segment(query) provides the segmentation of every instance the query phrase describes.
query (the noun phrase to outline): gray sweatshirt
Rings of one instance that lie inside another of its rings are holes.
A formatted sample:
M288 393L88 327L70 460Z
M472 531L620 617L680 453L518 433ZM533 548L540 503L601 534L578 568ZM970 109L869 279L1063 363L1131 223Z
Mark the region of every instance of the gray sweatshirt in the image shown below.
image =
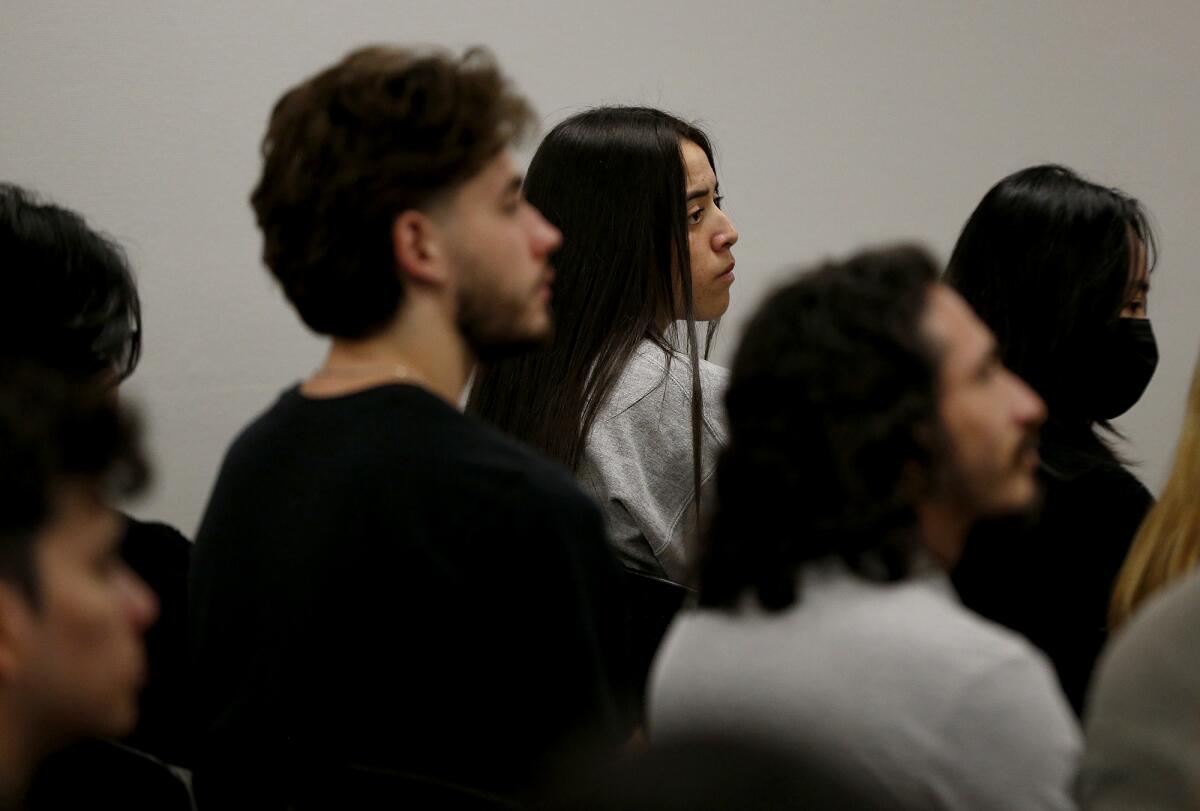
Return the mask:
M694 504L693 463L691 421L691 369L688 355L676 352L670 360L663 350L647 340L639 345L600 412L588 438L578 475L583 488L598 502L605 517L609 537L624 565L682 583L686 577L688 553L697 531ZM727 438L722 404L729 373L723 368L701 359L700 372L704 400L701 455L702 505L706 510L712 502L716 459Z
M760 738L794 755L803 767L851 777L861 791L878 799L878 807L917 811L1064 811L1073 807L1068 793L1080 750L1080 733L1047 659L1021 637L964 609L944 574L929 570L903 583L881 584L861 580L836 562L806 566L800 600L787 610L768 614L750 596L737 610L696 609L678 614L657 656L649 684L649 734L654 741L695 734L743 735Z
M1081 807L1093 811L1189 811L1200 808L1200 573L1194 573L1149 600L1114 637L1101 659L1090 690L1086 715L1086 750L1077 789Z

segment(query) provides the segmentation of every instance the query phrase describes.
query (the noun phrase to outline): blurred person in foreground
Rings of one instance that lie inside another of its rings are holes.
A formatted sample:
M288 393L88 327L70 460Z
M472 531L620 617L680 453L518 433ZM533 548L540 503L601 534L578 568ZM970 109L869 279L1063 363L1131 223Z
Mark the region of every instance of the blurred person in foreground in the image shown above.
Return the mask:
M655 665L650 696L650 737L655 743L685 735L720 734L753 736L790 753L802 768L840 774L885 807L911 809L1069 809L1068 789L1079 747L1079 731L1045 658L1020 637L975 615L960 605L948 580L971 524L985 516L1027 510L1036 499L1037 429L1046 415L1041 399L1001 364L992 335L957 294L936 280L936 264L919 248L900 247L857 254L844 261L826 263L776 291L751 319L735 356L726 400L731 439L718 464L717 501L699 570L699 609L678 616Z
M114 494L129 494L141 488L146 474L134 432L111 399L93 388L80 386L46 370L0 362L0 808L22 808L24 791L40 763L50 754L88 736L120 737L129 733L137 720L137 696L146 674L143 634L158 613L155 597L119 556L123 519L108 503Z
M6 292L0 299L0 357L6 362L39 364L79 383L104 389L115 399L120 386L137 368L142 348L142 308L135 280L124 251L116 241L92 228L79 213L44 200L23 187L0 183L0 283ZM193 731L188 704L187 579L192 544L177 530L160 522L142 521L123 514L120 556L153 590L160 608L158 617L146 633L147 681L139 699L138 724L120 742L172 764L189 765ZM63 781L73 768L99 768L88 763L100 749L89 745L71 765L66 755L59 758Z
M1085 749L1076 789L1081 808L1102 811L1189 811L1200 806L1200 633L1200 580L1194 571L1154 594L1121 626L1101 656L1085 710Z
M1109 626L1115 630L1129 620L1141 606L1155 594L1190 574L1200 561L1200 472L1200 357L1193 374L1171 472L1159 499L1140 526L1114 585L1109 610Z

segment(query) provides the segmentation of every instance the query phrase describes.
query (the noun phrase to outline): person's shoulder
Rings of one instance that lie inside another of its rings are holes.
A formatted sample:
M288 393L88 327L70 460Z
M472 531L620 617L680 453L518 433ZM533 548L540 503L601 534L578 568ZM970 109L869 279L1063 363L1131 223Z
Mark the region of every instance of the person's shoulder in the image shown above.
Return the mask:
M1082 538L1112 537L1119 540L1119 548L1122 559L1133 534L1155 502L1153 496L1137 476L1121 464L1115 463L1098 466L1069 479L1044 478L1045 494L1042 517L1039 523L1043 531L1070 533Z
M172 578L187 573L193 544L178 530L164 523L144 521L125 515L125 529L121 541L121 556L136 572L159 590L158 583L164 578Z
M1150 503L1152 499L1150 492L1115 450L1091 428L1067 428L1052 422L1043 430L1041 452L1043 461L1041 477L1049 492L1059 496L1103 500L1109 508Z
M644 340L636 349L631 359L630 369L648 375L657 375L660 381L665 377L669 378L678 390L690 395L693 373L692 360L687 352L672 348L665 348L649 340ZM704 357L699 357L697 363L702 390L711 387L716 392L723 391L728 384L729 370Z
M677 430L690 436L688 417L691 412L693 371L691 358L684 352L663 347L650 340L644 340L636 348L604 405L597 423L615 422L627 424L633 430L646 430L655 433ZM724 435L723 395L728 383L728 371L715 363L700 358L699 364L703 418L710 431L720 437Z
M1199 777L1191 753L1200 739L1194 719L1200 711L1200 695L1195 676L1200 663L1200 629L1195 619L1200 611L1200 576L1194 574L1151 599L1117 634L1100 658L1089 694L1085 715L1087 744L1078 779L1078 796L1089 808L1168 807L1190 807Z
M470 415L459 415L461 420L452 449L442 459L441 474L454 478L459 483L473 486L480 498L494 501L498 510L518 513L531 520L537 516L527 514L532 504L545 519L556 516L585 516L599 520L598 508L579 486L574 475L563 465L543 455L524 443L499 431Z
M503 433L471 416L464 415L464 436L470 443L463 448L469 450L469 455L461 461L488 474L498 474L511 481L514 487L571 498L583 497L570 471L563 465L543 455L524 443Z
M1073 487L1081 491L1087 491L1106 498L1116 498L1124 501L1136 503L1153 501L1150 492L1137 475L1124 464L1115 461L1108 464L1095 466L1066 482L1065 486Z
M1017 634L966 609L953 593L953 588L942 576L917 576L908 581L873 588L878 603L873 609L880 617L879 633L893 640L904 656L942 669L947 678L954 673L964 680L1002 664L1014 660L1038 663L1039 656L1031 644Z
M266 440L288 422L289 412L295 409L295 403L300 398L298 385L293 385L280 393L266 406L259 411L235 433L226 453L227 458L253 451L254 447Z
M145 543L169 546L178 549L186 549L190 546L190 542L180 530L166 523L157 521L145 521L126 514L122 516L126 521L125 538L139 544Z
M701 358L699 364L702 384L706 389L711 386L716 392L722 392L728 385L730 377L729 369L705 358Z
M1200 573L1194 573L1152 597L1117 634L1102 657L1098 670L1097 685L1112 680L1123 681L1132 673L1150 670L1146 677L1165 683L1182 671L1187 671L1189 684L1196 665L1200 665L1200 623L1195 622L1200 613ZM1167 663L1181 658L1188 660L1189 664L1186 668L1172 667ZM1200 700L1200 690L1191 690L1196 699Z

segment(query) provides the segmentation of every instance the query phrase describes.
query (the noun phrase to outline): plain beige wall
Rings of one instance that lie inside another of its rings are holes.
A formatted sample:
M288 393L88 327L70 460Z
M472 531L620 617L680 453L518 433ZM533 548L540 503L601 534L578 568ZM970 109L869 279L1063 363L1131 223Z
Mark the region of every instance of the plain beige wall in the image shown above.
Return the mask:
M223 451L242 424L318 363L322 344L304 332L259 264L259 241L246 200L258 170L257 147L271 105L284 89L358 45L376 41L488 44L549 122L602 101L648 103L703 121L717 144L721 181L742 238L736 250L740 270L716 359L727 360L744 319L764 293L795 266L867 243L915 237L946 256L964 220L987 188L1009 171L1037 162L1059 161L1144 199L1158 224L1162 255L1150 302L1162 353L1160 371L1142 403L1121 422L1148 486L1158 488L1169 462L1198 340L1200 231L1192 221L1200 206L1200 46L1200 6L1191 2L890 2L568 2L557 0L454 2L64 2L12 0L0 12L0 177L28 185L79 211L126 244L140 279L145 308L146 356L126 391L147 411L159 477L154 492L133 510L194 531Z

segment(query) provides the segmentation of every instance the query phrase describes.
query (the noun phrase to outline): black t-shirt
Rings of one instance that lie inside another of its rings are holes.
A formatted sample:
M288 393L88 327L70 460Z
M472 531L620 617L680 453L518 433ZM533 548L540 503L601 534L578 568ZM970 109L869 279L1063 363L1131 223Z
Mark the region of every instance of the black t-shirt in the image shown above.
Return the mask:
M356 776L401 775L509 796L525 793L566 758L617 747L628 734L624 612L618 566L607 545L600 515L566 471L475 421L420 388L397 383L331 399L310 399L291 388L237 438L226 457L198 533L192 566L191 607L201 739L194 780L201 807L310 807L318 795L346 796Z
M177 529L158 522L144 522L128 517L121 545L121 557L149 586L157 598L159 610L156 622L146 631L147 680L139 700L139 715L136 729L122 742L170 763L189 766L193 727L188 702L189 660L187 610L187 578L192 545Z
M1044 496L1040 513L1030 521L1007 520L983 523L971 534L953 578L964 604L986 617L1022 634L1047 655L1055 667L1065 695L1078 715L1081 711L1096 660L1108 636L1108 608L1113 586L1137 530L1154 501L1148 490L1088 428L1069 431L1050 424L1043 433L1040 478Z

